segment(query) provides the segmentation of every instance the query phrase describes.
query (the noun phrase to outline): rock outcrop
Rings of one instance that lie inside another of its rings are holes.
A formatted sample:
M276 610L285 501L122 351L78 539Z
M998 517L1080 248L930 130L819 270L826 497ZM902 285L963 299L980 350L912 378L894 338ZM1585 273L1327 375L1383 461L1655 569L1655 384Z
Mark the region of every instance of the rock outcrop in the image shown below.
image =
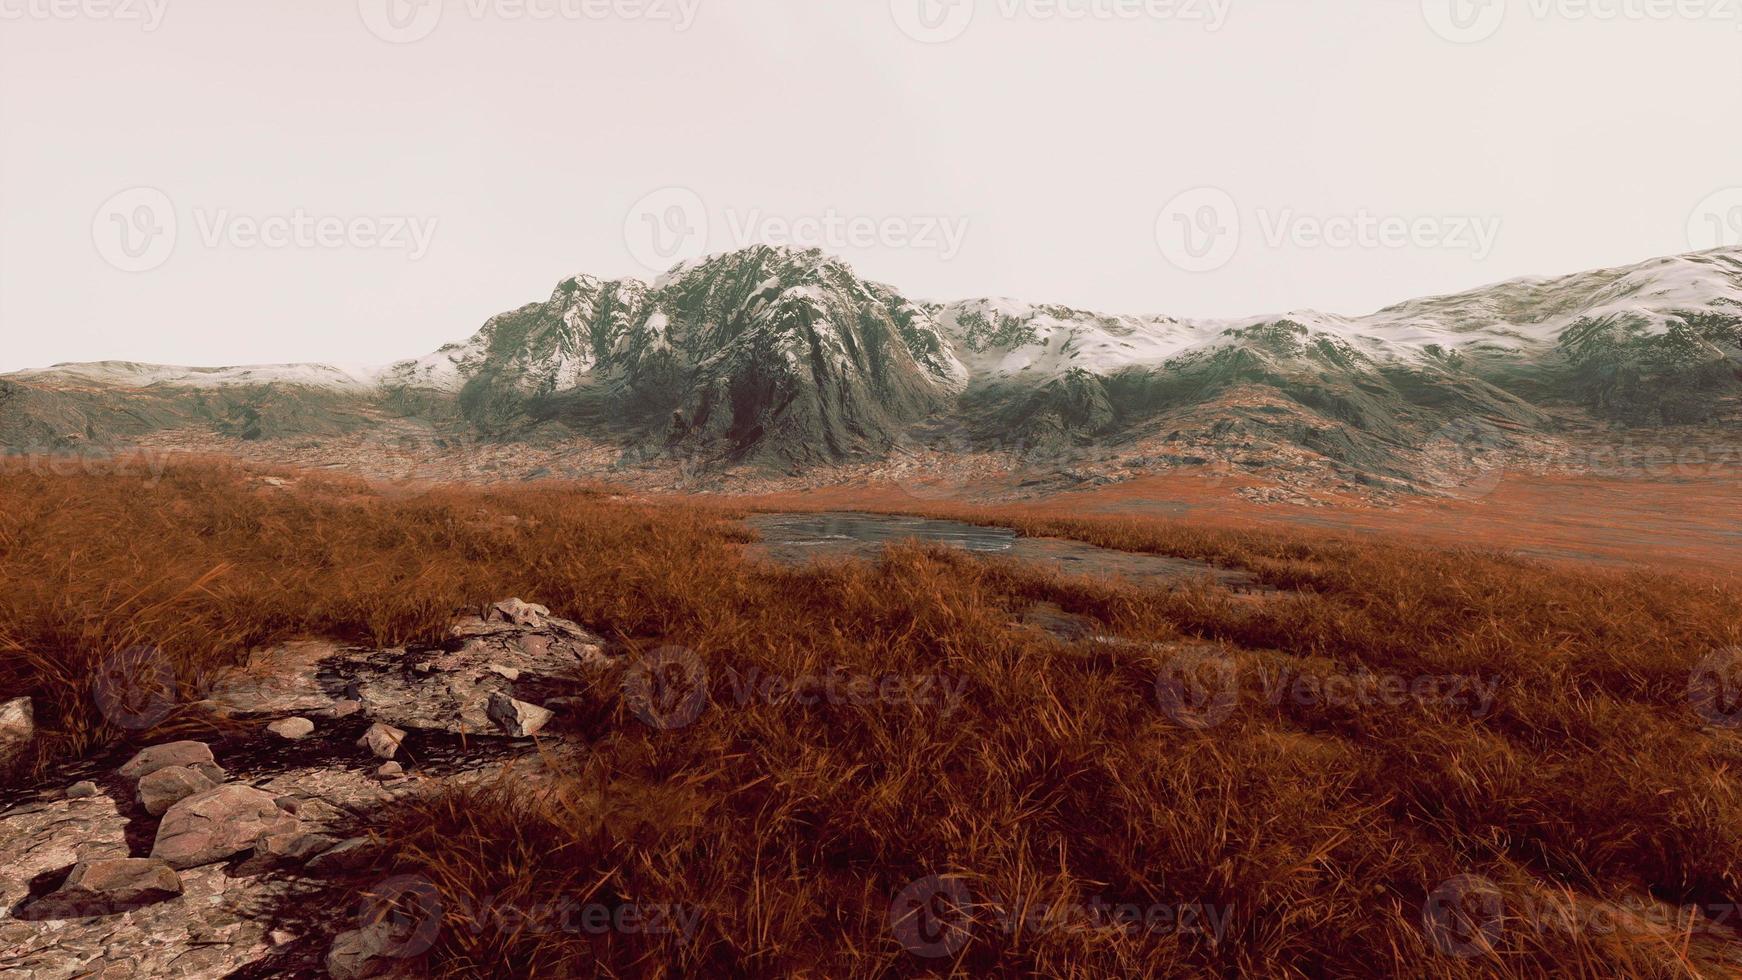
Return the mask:
M400 937L349 915L334 920L332 909L355 910L356 879L380 857L380 843L367 832L371 816L397 800L461 781L489 779L513 766L516 779L532 778L569 751L559 741L536 748L521 740L556 717L533 701L610 663L597 637L531 603L512 601L457 621L451 639L437 649L370 650L311 640L260 651L245 665L216 678L207 712L253 723L222 725L212 740L166 742L54 774L27 801L0 810L0 970L39 980L64 980L93 975L170 976L217 980L245 967L303 974L328 967L361 976L396 964L406 948ZM301 739L289 740L269 728L296 719L322 719ZM369 744L371 734L397 758L383 763Z

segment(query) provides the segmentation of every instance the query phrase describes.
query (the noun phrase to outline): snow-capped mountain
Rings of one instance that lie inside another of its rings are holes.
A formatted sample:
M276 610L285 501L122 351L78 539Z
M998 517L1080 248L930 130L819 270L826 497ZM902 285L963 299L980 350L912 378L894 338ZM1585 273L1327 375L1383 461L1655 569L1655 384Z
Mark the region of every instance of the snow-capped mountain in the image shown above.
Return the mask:
M1187 439L1208 433L1306 449L1360 472L1395 473L1401 449L1455 420L1478 419L1511 433L1550 430L1565 410L1642 426L1706 421L1733 411L1742 387L1742 249L1717 250L1551 279L1521 279L1467 292L1406 302L1360 318L1310 312L1232 320L1113 315L999 299L924 304L858 276L842 262L816 251L758 247L684 263L651 283L577 276L560 282L548 299L492 318L475 336L426 356L380 367L286 365L206 369L102 361L7 375L0 441L18 447L120 439L157 429L200 425L253 440L349 431L383 414L414 414L477 438L550 441L573 433L620 443L632 459L662 456L799 465L878 455L948 428L954 443L1089 444L1152 435L1163 426Z
M942 408L967 385L968 375L930 314L886 286L862 281L845 264L819 253L757 247L680 266L651 284L580 276L562 281L547 301L495 317L467 343L377 372L378 384L456 393L469 419L489 431L507 434L527 425L582 419L613 428L626 419L664 444L730 459L767 455L793 462L818 461L880 449L916 419Z

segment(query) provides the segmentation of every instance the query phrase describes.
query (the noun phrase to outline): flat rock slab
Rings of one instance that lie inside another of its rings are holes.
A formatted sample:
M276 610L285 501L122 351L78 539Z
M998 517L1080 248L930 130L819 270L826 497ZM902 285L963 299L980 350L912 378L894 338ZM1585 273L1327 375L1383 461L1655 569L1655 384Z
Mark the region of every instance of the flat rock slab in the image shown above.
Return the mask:
M574 623L548 615L540 605L509 602L491 608L489 618L472 614L458 619L444 648L432 650L364 649L318 640L299 641L256 652L247 665L220 672L204 706L218 715L231 717L280 716L274 723L296 716L330 719L352 711L397 728L433 730L470 735L503 734L488 710L492 695L515 696L517 683L571 677L610 665L601 639Z

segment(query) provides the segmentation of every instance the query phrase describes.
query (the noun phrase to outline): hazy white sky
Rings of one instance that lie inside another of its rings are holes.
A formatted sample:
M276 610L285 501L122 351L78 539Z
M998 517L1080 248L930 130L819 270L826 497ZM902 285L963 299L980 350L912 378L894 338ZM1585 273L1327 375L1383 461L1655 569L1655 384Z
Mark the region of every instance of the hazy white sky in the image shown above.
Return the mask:
M1742 210L1742 0L1420 0L532 0L0 0L0 371L99 357L200 364L320 360L370 364L418 354L470 334L490 315L543 297L566 274L649 275L646 265L763 240L821 244L916 298L1004 295L1117 312L1234 315L1309 307L1347 313L1525 274L1567 272L1739 240Z

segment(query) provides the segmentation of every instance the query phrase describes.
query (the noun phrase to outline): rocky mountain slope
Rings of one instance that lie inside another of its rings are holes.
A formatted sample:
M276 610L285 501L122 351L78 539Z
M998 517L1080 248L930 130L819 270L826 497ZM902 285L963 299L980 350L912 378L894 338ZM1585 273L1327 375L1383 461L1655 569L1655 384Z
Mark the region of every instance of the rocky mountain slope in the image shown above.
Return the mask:
M1498 451L1590 422L1642 427L1729 423L1742 397L1742 249L1717 250L1551 279L1521 279L1454 295L1411 301L1356 319L1307 311L1229 321L1110 315L1006 300L919 303L817 251L757 247L683 264L652 283L578 276L561 282L547 300L494 317L474 337L428 356L374 369L305 365L203 369L98 361L0 377L0 444L29 450L117 444L155 432L189 430L250 442L336 438L415 418L439 444L522 443L549 447L580 439L619 446L619 466L675 460L707 467L752 464L783 470L925 452L997 451L1022 459L1092 454L1122 445L1165 443L1176 462L1218 457L1255 467L1284 454L1311 456L1354 482L1422 483L1422 448L1450 435L1456 452Z

